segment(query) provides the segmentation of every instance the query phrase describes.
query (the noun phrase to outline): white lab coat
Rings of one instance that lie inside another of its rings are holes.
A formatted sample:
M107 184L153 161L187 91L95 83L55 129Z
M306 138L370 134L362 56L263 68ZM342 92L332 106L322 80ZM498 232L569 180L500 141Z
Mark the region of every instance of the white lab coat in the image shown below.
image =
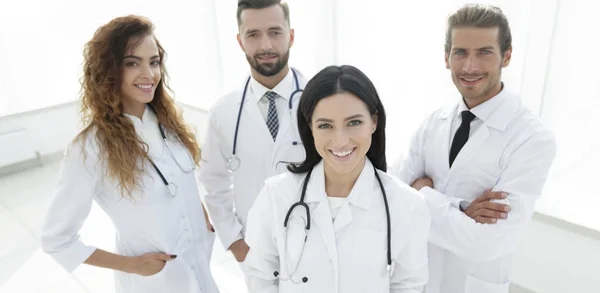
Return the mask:
M47 213L41 236L41 248L52 257L70 273L86 260L97 248L82 243L78 233L90 211L94 200L111 219L116 231L116 254L128 256L137 256L151 252L160 252L177 255L176 259L167 262L162 271L147 277L115 271L116 293L150 293L177 292L214 293L218 292L210 271L206 246L207 230L196 183L193 173L184 173L175 163L160 137L156 116L147 108L142 118L131 117L137 133L150 147L149 154L164 176L178 186L178 194L171 198L166 186L149 162L141 179L141 190L133 193L135 201L122 197L115 180L107 176L106 161L99 158L99 148L95 139L95 132L91 131L83 140L69 145L65 154L54 199ZM183 145L167 130L170 146L176 158L185 166L192 164Z
M235 241L244 237L247 214L265 180L286 170L287 162L300 162L304 160L304 150L297 129L296 112L301 93L294 94L293 107L289 112L287 105L291 93L296 89L291 69L287 76L273 89L285 98L285 111L278 113L279 123L279 131L274 142L252 91L252 86L248 85L248 92L245 99L239 125L236 153L241 161L240 169L232 173L228 169L228 161L232 156L235 129L244 85L218 100L210 110L208 128L203 151L203 160L199 173L199 179L207 190L205 204L222 245L226 250ZM304 88L306 81L297 69L300 89Z
M511 267L511 257L533 212L535 202L540 196L556 151L554 136L522 103L521 97L505 90L492 99L496 105L478 113L484 117L483 123L471 136L456 158L451 168L449 168L449 152L451 139L454 135L451 130L452 118L457 114L457 105L438 110L425 120L412 139L409 154L389 171L407 184L427 175L433 180L434 189L427 187L421 189L429 206L432 218L429 253L430 265L430 280L426 289L426 293L508 293ZM477 223L459 210L459 203L463 200L470 202L484 193L486 189L508 192L508 198L499 202L511 205L507 219L491 225ZM477 115L476 107L472 111Z
M207 249L206 252L208 258L206 259L210 262L212 259L212 253L214 246L216 235L216 233L212 231L208 231L206 236L207 236L205 240ZM200 196L203 201L206 195L206 191L202 184L202 183L197 180L196 180L196 184L197 183ZM201 149L203 149L202 146ZM197 179L197 175L196 178Z
M387 227L385 207L381 189L374 175L373 166L368 159L349 195L333 222L326 193L323 162L315 166L307 187L305 201L310 210L311 228L308 233L302 257L298 257L300 250L298 246L303 241L304 221L291 221L288 225L290 239L288 254L300 260L296 273L292 276L295 281L307 276L309 282L296 284L286 280L279 280L274 277L274 271L278 271L285 277L289 276L288 257L284 257L286 231L283 225L287 210L299 200L304 179L307 175L287 173L268 179L249 214L247 233L247 241L250 247L245 263L250 293L285 292L301 292L322 293L421 292L427 281L427 239L430 223L429 211L421 195L410 187L384 172L378 171L386 191L390 210L392 246L391 256L395 267L390 278L387 267ZM294 216L306 218L304 209L299 207L294 210Z

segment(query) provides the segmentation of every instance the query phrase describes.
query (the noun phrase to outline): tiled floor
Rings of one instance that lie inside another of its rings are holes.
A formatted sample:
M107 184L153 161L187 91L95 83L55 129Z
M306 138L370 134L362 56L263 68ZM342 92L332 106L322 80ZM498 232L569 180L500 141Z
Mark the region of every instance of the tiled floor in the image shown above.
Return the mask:
M84 265L80 266L73 274L68 274L49 257L41 251L39 239L42 221L50 200L60 166L59 161L42 167L29 170L0 178L0 293L107 293L114 292L112 271ZM223 250L219 243L215 242L211 264L213 276L222 293L246 293L243 276L236 262L231 255ZM106 249L110 249L114 240L114 232L110 221L98 206L94 205L91 214L81 230L81 235L85 242Z

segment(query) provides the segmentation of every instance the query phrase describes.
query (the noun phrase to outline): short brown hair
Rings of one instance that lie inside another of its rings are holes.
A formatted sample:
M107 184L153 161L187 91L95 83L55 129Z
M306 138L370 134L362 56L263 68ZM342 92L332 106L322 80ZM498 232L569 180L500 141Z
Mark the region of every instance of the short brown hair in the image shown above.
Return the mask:
M265 8L276 5L280 6L283 10L284 14L284 18L285 18L289 27L290 25L289 7L287 3L281 3L281 0L238 0L237 17L238 26L242 24L241 17L243 10L248 9L260 9Z
M467 27L488 28L499 27L499 33L498 42L503 55L512 45L512 37L507 17L504 14L501 9L495 6L480 4L467 4L448 17L447 25L445 48L445 52L449 54L452 43L452 29L460 27Z

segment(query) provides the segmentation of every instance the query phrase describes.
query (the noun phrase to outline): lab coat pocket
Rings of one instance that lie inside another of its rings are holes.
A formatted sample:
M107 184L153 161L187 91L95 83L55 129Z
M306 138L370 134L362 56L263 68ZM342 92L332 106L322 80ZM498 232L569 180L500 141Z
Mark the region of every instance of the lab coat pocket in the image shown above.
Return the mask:
M141 276L135 280L135 284L136 292L144 293L175 292L201 292L198 286L198 282L192 268L183 261L179 259L175 259L167 262L161 271L153 275L145 277Z
M283 152L286 160L295 163L302 163L305 159L305 152L304 147L302 141L296 130L296 132L291 137L289 141L285 144L290 148Z
M508 293L509 287L509 281L502 284L494 283L487 282L479 279L471 275L467 275L465 286L465 293Z
M466 199L472 200L481 195L488 189L493 189L497 182L498 176L495 176L486 171L476 168L472 168L463 176L461 181L457 190L457 194L461 194Z
M150 276L132 275L132 283L135 293L148 292L152 293L153 292L160 292L166 288L165 275L167 267L168 262L160 271Z

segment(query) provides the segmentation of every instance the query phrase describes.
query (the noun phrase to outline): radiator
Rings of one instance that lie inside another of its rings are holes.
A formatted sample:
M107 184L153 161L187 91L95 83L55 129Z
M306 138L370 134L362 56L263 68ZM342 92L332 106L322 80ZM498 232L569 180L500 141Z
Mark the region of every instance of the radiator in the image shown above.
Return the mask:
M19 128L12 130L4 131L0 132L0 168L12 165L26 161L38 158L38 154L37 154L33 131L23 128Z

